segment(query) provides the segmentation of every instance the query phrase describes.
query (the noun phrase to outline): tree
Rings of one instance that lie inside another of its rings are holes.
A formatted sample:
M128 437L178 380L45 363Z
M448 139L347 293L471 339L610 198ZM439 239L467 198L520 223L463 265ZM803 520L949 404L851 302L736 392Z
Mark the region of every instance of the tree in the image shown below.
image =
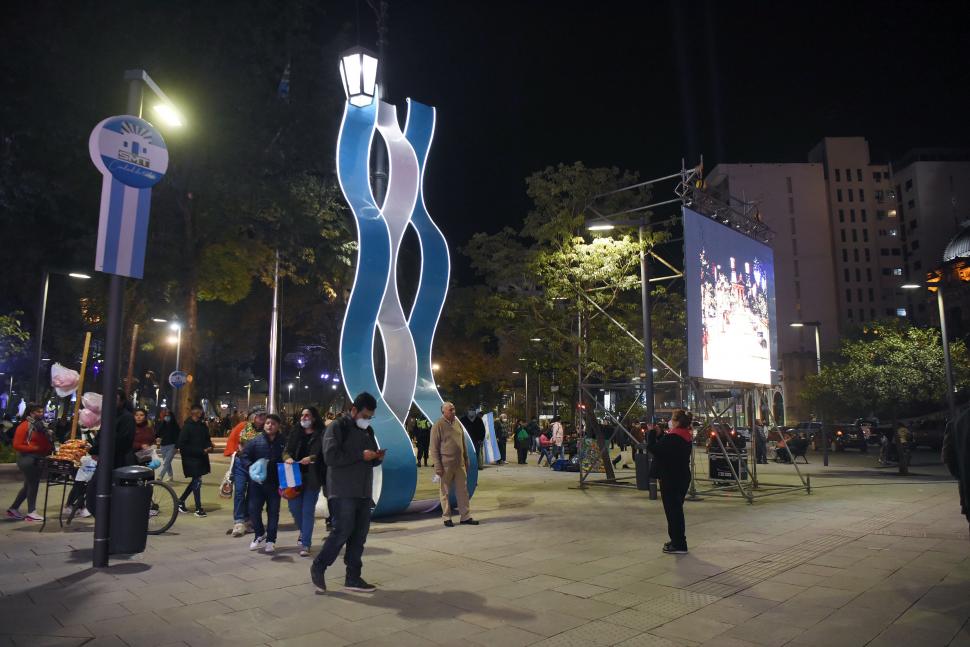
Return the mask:
M587 168L580 162L543 169L527 178L527 192L534 205L520 232L507 228L495 234L476 234L464 251L490 289L479 297L475 311L485 317L496 341L494 360L507 385L513 369L522 367L521 357L529 369L556 376L562 398L576 393L577 347L583 345L588 381L639 380L642 354L641 346L602 314L592 303L604 309L630 332L640 330L639 257L642 245L633 233L621 230L614 236L585 239L585 220L595 215L587 210L593 196L636 183L637 175L614 168ZM660 287L651 290L657 306L652 320L656 328L657 348L662 348L675 368L683 362L684 335L683 314L679 296ZM647 193L624 192L607 198L601 208L613 212L648 200ZM666 239L665 232L648 231L643 246L648 250ZM577 320L583 318L583 338L579 338Z
M939 330L914 327L893 321L869 324L856 337L843 339L838 360L823 367L821 375L809 377L802 398L819 415L854 417L873 415L884 419L921 414L942 408L947 400L943 350ZM958 340L950 343L956 388L965 389L970 383L970 361L965 344Z
M0 315L0 365L4 365L11 360L23 355L27 348L27 344L30 336L21 326L20 319L22 312L17 311L4 315Z

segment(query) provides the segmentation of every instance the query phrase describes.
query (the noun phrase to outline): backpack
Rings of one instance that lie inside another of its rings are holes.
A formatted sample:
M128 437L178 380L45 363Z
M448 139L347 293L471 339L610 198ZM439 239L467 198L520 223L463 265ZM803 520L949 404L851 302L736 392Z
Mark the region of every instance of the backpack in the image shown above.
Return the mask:
M516 435L516 439L521 442L525 442L528 441L530 436L528 431L524 428L520 428Z

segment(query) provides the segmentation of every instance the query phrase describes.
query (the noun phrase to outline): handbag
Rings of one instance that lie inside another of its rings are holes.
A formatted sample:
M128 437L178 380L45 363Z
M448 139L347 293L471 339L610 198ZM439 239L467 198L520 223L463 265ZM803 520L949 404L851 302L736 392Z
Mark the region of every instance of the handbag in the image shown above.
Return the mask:
M234 485L232 475L233 468L235 460L235 454L232 455L230 462L229 467L220 486L219 496L222 498L232 498Z

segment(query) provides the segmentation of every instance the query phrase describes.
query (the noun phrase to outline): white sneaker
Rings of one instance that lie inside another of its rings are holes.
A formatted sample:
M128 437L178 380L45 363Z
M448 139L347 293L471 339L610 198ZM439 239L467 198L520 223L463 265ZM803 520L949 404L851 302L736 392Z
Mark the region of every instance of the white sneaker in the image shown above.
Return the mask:
M31 521L44 521L44 517L40 515L35 511L33 511L28 513L25 517L26 520Z
M301 549L298 554L302 557L307 557L311 554L310 553L309 549L305 547L301 547Z
M62 510L62 515L65 516L70 516L73 511L72 507L68 505L69 506L65 506Z
M264 553L270 554L275 552L275 546L274 542L265 542L264 549Z
M82 508L79 513L80 518L88 518L92 516L92 515L91 511L90 513L87 508Z
M244 527L243 523L239 522L240 523L234 523L231 535L233 537L240 537L244 535Z
M265 536L261 537L258 537L251 541L249 549L253 551L257 550L263 546L266 542Z

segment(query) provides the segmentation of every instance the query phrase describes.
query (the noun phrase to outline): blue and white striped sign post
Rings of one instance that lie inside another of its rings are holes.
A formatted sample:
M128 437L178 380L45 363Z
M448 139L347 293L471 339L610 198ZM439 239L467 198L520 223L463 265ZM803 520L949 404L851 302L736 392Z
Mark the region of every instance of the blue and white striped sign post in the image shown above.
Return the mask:
M131 115L108 117L96 126L89 139L89 150L93 163L103 175L103 181L95 269L101 272L139 279L143 278L149 219L151 188L163 178L168 165L168 152L161 134L147 121Z

